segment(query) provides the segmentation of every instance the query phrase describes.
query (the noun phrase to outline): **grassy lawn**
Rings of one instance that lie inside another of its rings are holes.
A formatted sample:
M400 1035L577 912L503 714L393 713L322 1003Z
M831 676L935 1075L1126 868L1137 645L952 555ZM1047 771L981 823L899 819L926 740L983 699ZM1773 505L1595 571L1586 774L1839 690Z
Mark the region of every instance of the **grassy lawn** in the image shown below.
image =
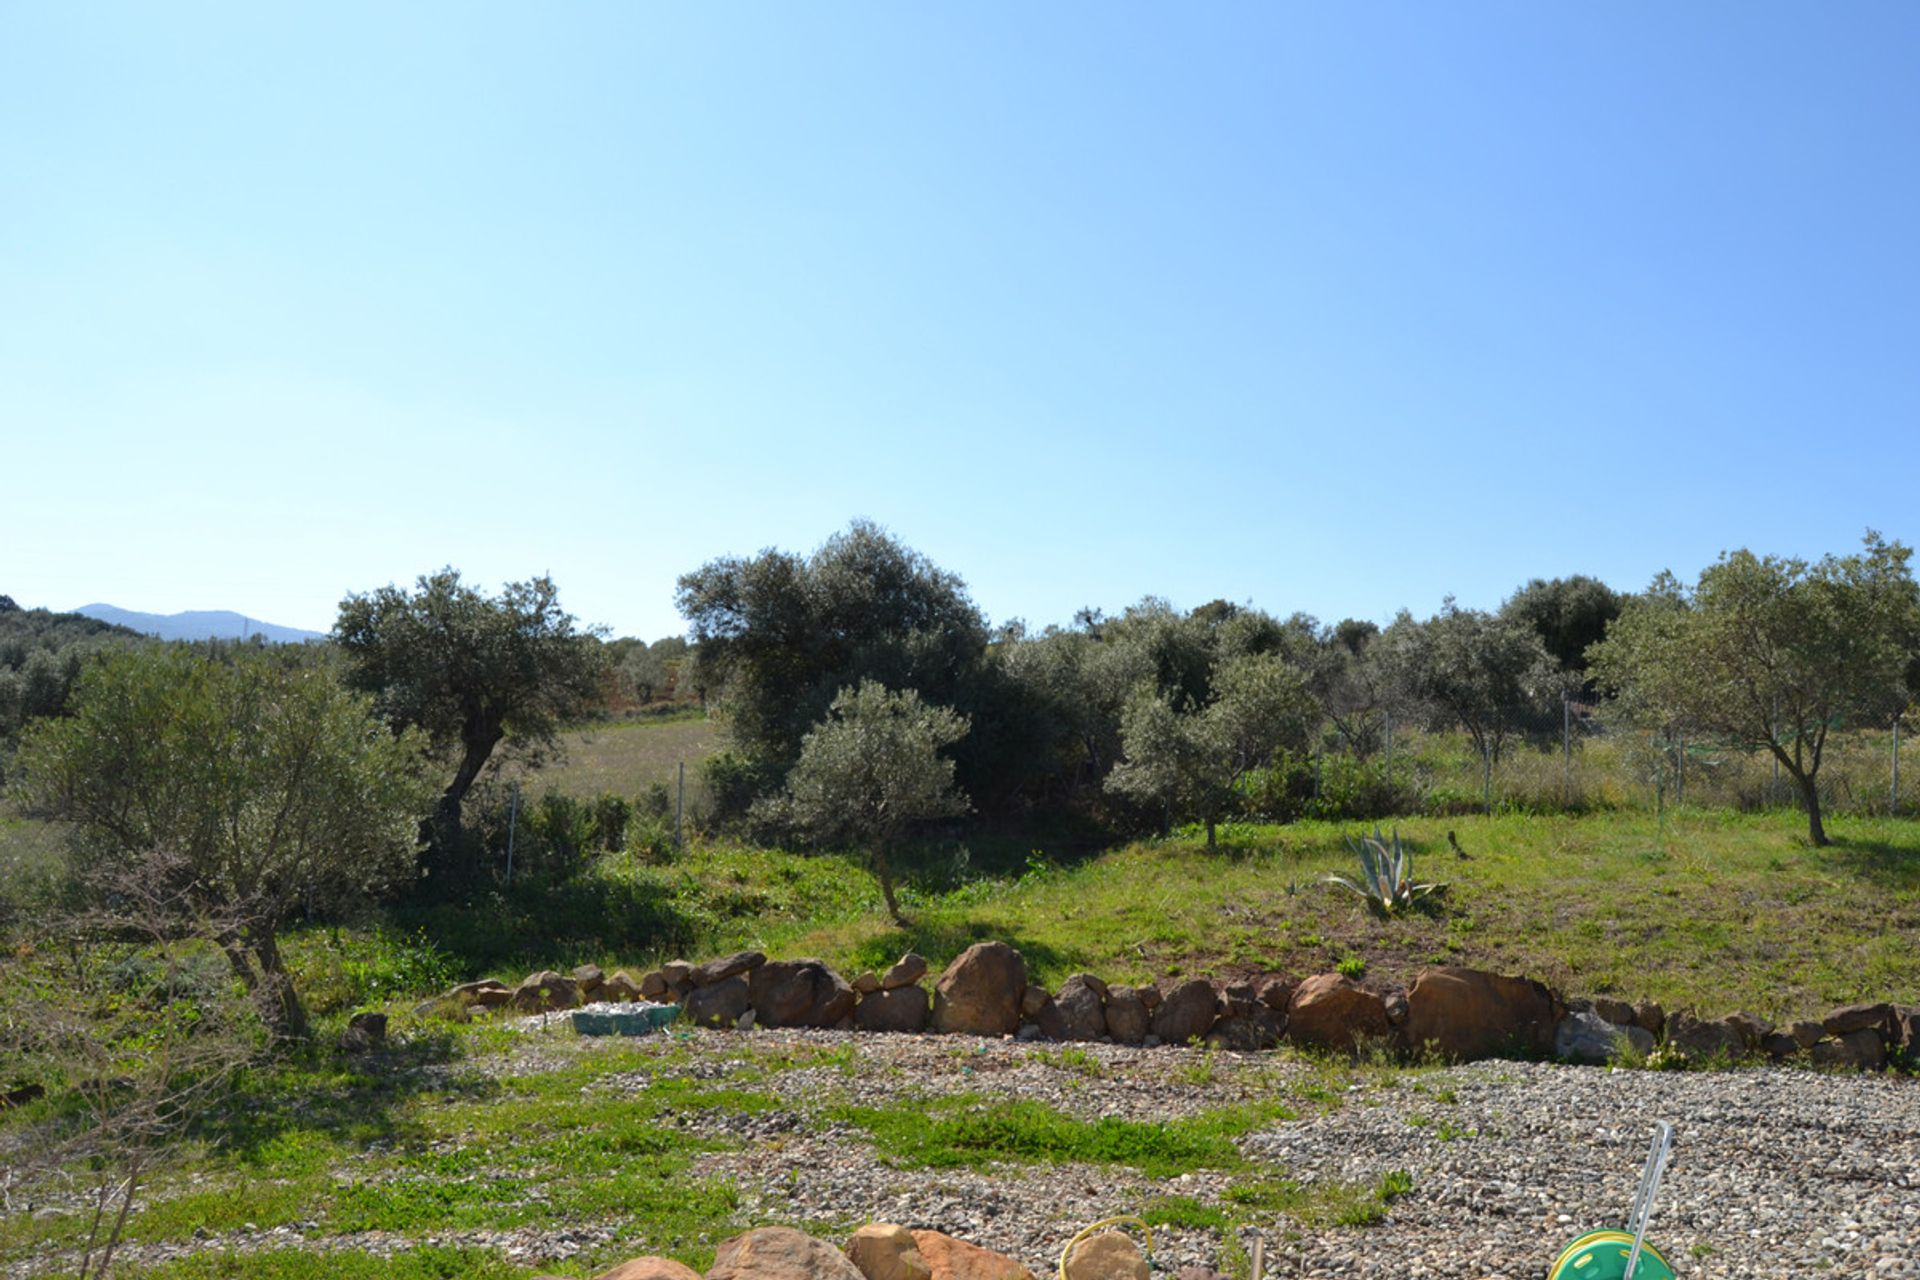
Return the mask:
M1357 827L1323 823L1229 828L1212 854L1193 838L1137 843L1064 867L1038 860L1019 878L974 881L946 894L909 895L910 928L896 928L876 908L878 892L855 864L839 863L847 890L840 909L823 921L777 911L716 923L709 937L715 949L753 945L781 955L817 955L851 975L915 948L938 965L979 938L1002 938L1018 946L1041 981L1053 983L1082 968L1117 982L1195 975L1224 978L1255 971L1318 972L1357 958L1370 976L1406 980L1426 964L1463 964L1534 976L1573 994L1610 994L1721 1013L1742 1007L1767 1016L1807 1014L1859 998L1900 998L1920 987L1920 821L1839 818L1834 848L1810 849L1795 814L1744 815L1686 811L1665 820L1625 812L1580 818L1509 816L1406 820L1398 830L1418 850L1417 873L1450 885L1435 911L1384 922L1320 880L1324 873L1350 869L1343 838ZM710 849L684 869L708 880L728 855ZM1448 847L1449 829L1469 857L1460 860Z
M696 716L608 721L562 735L563 757L537 771L520 774L523 786L535 792L551 789L582 799L612 793L633 799L655 784L673 787L679 763L686 763L690 798L699 779L699 765L720 747L723 730L717 722Z

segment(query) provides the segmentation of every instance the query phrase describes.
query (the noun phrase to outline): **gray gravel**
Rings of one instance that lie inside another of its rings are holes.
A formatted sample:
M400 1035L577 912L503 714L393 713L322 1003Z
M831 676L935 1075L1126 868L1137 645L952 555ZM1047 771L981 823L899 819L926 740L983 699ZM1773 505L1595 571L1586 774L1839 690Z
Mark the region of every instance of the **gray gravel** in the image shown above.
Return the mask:
M1242 1151L1274 1176L1372 1185L1387 1171L1409 1171L1414 1185L1374 1227L1308 1229L1283 1218L1261 1225L1270 1275L1293 1277L1542 1277L1565 1242L1624 1220L1655 1118L1674 1122L1677 1142L1649 1235L1684 1278L1800 1274L1920 1278L1920 1080L1775 1069L1683 1074L1499 1062L1444 1069L1352 1068L1277 1054L1241 1055L1097 1045L1062 1048L967 1038L757 1030L746 1034L696 1032L617 1042L659 1061L595 1080L592 1091L640 1090L659 1075L688 1075L776 1094L782 1105L764 1113L695 1110L676 1119L688 1132L730 1139L730 1149L702 1156L695 1172L734 1180L742 1192L741 1225L785 1220L829 1234L875 1219L938 1229L1018 1257L1045 1280L1070 1235L1091 1220L1137 1209L1152 1196L1187 1195L1212 1204L1237 1176L1202 1171L1160 1182L1111 1166L997 1165L983 1172L892 1168L861 1131L834 1125L823 1113L835 1103L871 1104L958 1093L1037 1099L1077 1116L1167 1120L1250 1100L1284 1099L1299 1115L1242 1139ZM587 1226L436 1235L432 1243L488 1246L524 1262L603 1254L614 1231ZM138 1250L129 1270L193 1248L305 1247L389 1254L425 1241L385 1235L326 1237L283 1229ZM455 1070L519 1075L569 1064L614 1042L576 1038L559 1023L526 1036L509 1054ZM1209 1231L1159 1231L1153 1259L1163 1267L1222 1262L1222 1241Z

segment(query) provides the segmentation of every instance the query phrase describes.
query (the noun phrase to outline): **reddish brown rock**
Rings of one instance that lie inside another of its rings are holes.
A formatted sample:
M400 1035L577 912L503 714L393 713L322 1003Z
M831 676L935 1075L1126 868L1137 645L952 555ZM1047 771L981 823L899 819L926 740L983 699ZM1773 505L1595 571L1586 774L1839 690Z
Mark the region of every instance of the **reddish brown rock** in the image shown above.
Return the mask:
M653 970L643 975L640 980L640 994L642 998L652 1001L659 1001L668 994L668 983L665 973L660 970Z
M1467 1060L1500 1056L1544 1057L1552 1053L1555 1031L1563 1010L1553 993L1541 983L1465 968L1448 966L1421 971L1408 995L1408 1017L1403 1029L1408 1047L1417 1052L1431 1052L1448 1059Z
M735 954L707 962L692 969L686 979L694 989L710 986L737 976L744 975L765 964L766 956L757 950Z
M629 1002L641 998L640 984L626 970L619 970L605 980L598 994L601 1000L606 1001Z
M1651 1002L1635 1005L1633 1022L1658 1038L1664 1033L1666 1015L1661 1005Z
M1748 1052L1746 1040L1740 1028L1727 1019L1701 1019L1683 1010L1674 1014L1667 1020L1667 1041L1689 1059L1702 1060L1710 1059L1733 1060Z
M1371 1041L1384 1040L1390 1033L1383 998L1342 974L1322 974L1304 980L1294 992L1288 1013L1286 1030L1288 1038L1302 1045L1351 1052Z
M912 951L903 955L880 979L881 989L893 989L918 983L928 971L928 964L925 958Z
M1878 1070L1886 1065L1886 1046L1877 1030L1869 1027L1847 1032L1835 1039L1820 1042L1811 1049L1810 1054L1813 1064L1865 1070Z
M871 970L867 970L858 975L851 984L856 993L864 995L881 989L881 981L878 975Z
M860 998L853 1012L854 1026L861 1030L880 1032L918 1033L925 1030L929 1019L929 1000L924 989L916 985L875 991Z
M592 999L605 983L605 972L597 965L589 964L578 965L570 974L576 983L583 998Z
M1136 1045L1142 1043L1150 1029L1150 1014L1139 990L1128 986L1110 987L1104 1009L1104 1013L1108 1034L1118 1043Z
M1104 1007L1107 988L1098 978L1087 974L1076 974L1067 979L1053 1000L1060 1019L1060 1040L1097 1041L1108 1033Z
M830 1028L854 1011L856 995L851 987L816 958L790 961L774 961L753 968L748 979L749 996L758 1026L773 1028L795 1027Z
M1870 1029L1883 1029L1891 1023L1893 1016L1893 1007L1886 1002L1856 1004L1833 1010L1822 1019L1822 1027L1828 1035L1839 1037L1852 1032Z
M551 971L541 971L530 975L515 988L511 1001L514 1008L529 1013L550 1012L572 1008L581 1003L578 986L572 979Z
M702 1280L699 1273L674 1259L656 1256L645 1256L632 1259L596 1276L594 1280Z
M910 1231L897 1224L877 1223L861 1227L847 1243L845 1253L867 1280L931 1280L931 1269L921 1255Z
M860 1271L842 1250L787 1227L762 1227L729 1239L720 1245L706 1280L865 1280Z
M1610 997L1595 997L1592 1002L1594 1012L1609 1022L1622 1027L1635 1024L1635 1009L1629 1002Z
M753 1008L747 978L734 976L717 983L696 988L689 992L685 1000L684 1018L699 1026L721 1029L734 1029L742 1016Z
M1077 1242L1065 1258L1064 1269L1066 1280L1149 1280L1149 1267L1133 1240L1122 1231L1104 1231Z
M447 998L462 1006L477 1005L492 1008L511 1003L513 996L513 989L493 978L458 985L448 992Z
M1016 1260L936 1231L914 1230L912 1235L919 1252L930 1268L933 1280L1033 1280L1032 1273Z
M1283 975L1268 975L1256 984L1256 994L1261 1003L1274 1010L1284 1012L1290 1007L1293 994L1298 984Z
M1028 985L1024 962L1018 951L1002 942L992 941L972 945L948 966L935 987L932 1023L935 1032L996 1036L1013 1034L1020 1025L1020 1004Z
M1207 1045L1242 1052L1256 1052L1277 1046L1286 1028L1286 1015L1261 1005L1245 1016L1231 1016L1218 1020L1205 1038Z

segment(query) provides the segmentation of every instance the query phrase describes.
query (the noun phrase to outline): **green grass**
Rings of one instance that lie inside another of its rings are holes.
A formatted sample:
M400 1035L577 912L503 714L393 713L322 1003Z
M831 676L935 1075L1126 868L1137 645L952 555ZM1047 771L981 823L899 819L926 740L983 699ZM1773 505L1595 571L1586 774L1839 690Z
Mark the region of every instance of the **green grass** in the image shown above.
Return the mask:
M1168 1177L1202 1168L1231 1169L1246 1164L1232 1140L1260 1125L1294 1115L1286 1106L1270 1103L1216 1110L1166 1123L1135 1122L1112 1117L1083 1122L1035 1101L991 1099L971 1094L937 1099L915 1100L882 1107L837 1107L828 1116L866 1131L887 1161L904 1167L981 1168L993 1162L1118 1164L1132 1167L1151 1177Z
M679 763L685 762L690 804L695 797L701 776L699 766L721 746L723 729L717 722L695 715L602 722L562 735L562 756L539 770L519 772L523 787L536 792L551 789L586 800L609 792L633 799L655 784L673 787Z

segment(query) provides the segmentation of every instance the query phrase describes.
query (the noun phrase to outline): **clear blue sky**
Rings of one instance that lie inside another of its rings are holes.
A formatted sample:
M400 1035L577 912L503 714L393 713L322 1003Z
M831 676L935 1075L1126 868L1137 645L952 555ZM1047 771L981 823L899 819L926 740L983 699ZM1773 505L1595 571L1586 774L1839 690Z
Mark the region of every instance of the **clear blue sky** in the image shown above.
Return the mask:
M718 554L813 547L856 515L871 517L964 578L988 615L1042 624L1159 593L1186 607L1217 597L1332 618L1432 611L1445 593L1491 608L1528 577L1586 572L1637 589L1665 566L1689 576L1728 546L1806 555L1853 548L1865 527L1920 541L1920 7L1913 4L479 4L192 4L0 4L0 587L26 605L219 608L323 630L341 596L452 564L483 585L549 571L580 618L651 638L676 631L674 577Z

